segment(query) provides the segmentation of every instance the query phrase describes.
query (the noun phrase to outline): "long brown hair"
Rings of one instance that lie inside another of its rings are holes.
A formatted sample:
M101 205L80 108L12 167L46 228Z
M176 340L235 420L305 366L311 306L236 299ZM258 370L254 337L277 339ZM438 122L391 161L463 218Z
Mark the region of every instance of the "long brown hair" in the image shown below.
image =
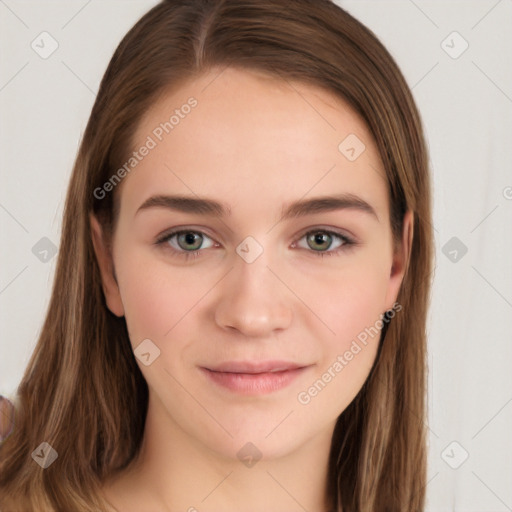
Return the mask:
M134 359L124 318L118 318L107 309L91 240L89 214L94 211L107 233L113 234L117 213L118 189L98 200L94 194L126 160L133 148L131 138L144 112L163 93L208 70L228 66L262 71L278 79L317 85L345 100L364 119L373 135L387 174L392 228L396 243L401 237L403 214L410 209L414 214L413 237L409 264L397 300L404 310L385 325L373 370L355 399L339 417L332 440L328 492L334 510L348 512L423 511L426 480L425 398L426 318L430 296L433 249L430 180L427 155L420 118L409 88L394 60L372 32L330 0L172 0L160 2L138 21L117 47L104 76L75 162L65 205L61 241L51 299L38 343L20 384L16 401L15 429L0 446L0 504L5 503L8 512L50 511L89 512L106 509L98 490L106 477L128 466L141 446L149 389ZM49 469L42 469L30 455L44 440L59 454Z

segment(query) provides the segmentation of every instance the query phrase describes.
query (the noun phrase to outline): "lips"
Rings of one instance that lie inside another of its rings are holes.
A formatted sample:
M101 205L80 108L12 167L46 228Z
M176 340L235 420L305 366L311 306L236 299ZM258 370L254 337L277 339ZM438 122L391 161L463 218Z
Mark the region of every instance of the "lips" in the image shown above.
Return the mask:
M213 367L207 367L205 368L211 371L225 373L253 374L277 372L297 369L306 365L297 364L293 362L281 361L264 361L260 362L246 361L234 362L226 362Z
M273 393L288 386L302 374L308 370L312 365L301 365L294 362L284 361L263 361L259 362L245 361L232 361L216 365L211 368L204 367L200 367L201 371L209 381L228 391L244 395L259 395Z

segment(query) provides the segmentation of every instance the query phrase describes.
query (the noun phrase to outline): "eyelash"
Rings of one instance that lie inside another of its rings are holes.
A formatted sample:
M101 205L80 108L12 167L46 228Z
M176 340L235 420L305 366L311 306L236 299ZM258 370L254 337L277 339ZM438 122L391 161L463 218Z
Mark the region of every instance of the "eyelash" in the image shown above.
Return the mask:
M301 236L299 240L313 233L324 233L339 238L343 243L336 249L329 251L316 251L312 250L308 251L319 257L332 256L338 255L341 252L353 249L357 244L357 242L351 238L343 234L333 231L325 229L315 229L308 231ZM168 245L167 247L163 247L173 236L185 233L192 233L199 234L209 237L204 233L198 230L188 229L179 229L164 234L156 240L155 245L161 246L165 249L169 249L176 256L184 258L186 261L197 258L204 249L200 249L195 251L179 251Z

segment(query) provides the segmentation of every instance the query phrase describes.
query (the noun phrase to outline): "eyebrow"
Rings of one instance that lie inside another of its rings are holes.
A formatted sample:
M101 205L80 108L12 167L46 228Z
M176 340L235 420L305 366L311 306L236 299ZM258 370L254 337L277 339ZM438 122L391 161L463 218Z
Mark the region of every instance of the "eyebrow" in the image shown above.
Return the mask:
M375 217L380 222L376 211L368 202L353 194L346 194L326 196L297 201L283 207L281 220L296 218L319 213L346 209L360 211ZM135 216L141 211L153 208L164 208L176 211L216 217L225 217L231 215L231 210L228 205L211 199L191 196L177 195L157 195L149 198L137 209Z

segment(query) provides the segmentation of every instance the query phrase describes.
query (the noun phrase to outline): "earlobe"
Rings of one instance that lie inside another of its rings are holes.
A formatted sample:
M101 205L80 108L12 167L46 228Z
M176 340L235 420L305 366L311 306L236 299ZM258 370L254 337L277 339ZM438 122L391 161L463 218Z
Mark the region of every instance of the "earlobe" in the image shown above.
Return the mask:
M107 306L112 313L119 317L124 316L124 307L122 303L118 285L115 275L113 261L111 252L105 243L103 235L103 229L95 216L91 212L90 217L91 235L92 241L101 276L102 286Z

